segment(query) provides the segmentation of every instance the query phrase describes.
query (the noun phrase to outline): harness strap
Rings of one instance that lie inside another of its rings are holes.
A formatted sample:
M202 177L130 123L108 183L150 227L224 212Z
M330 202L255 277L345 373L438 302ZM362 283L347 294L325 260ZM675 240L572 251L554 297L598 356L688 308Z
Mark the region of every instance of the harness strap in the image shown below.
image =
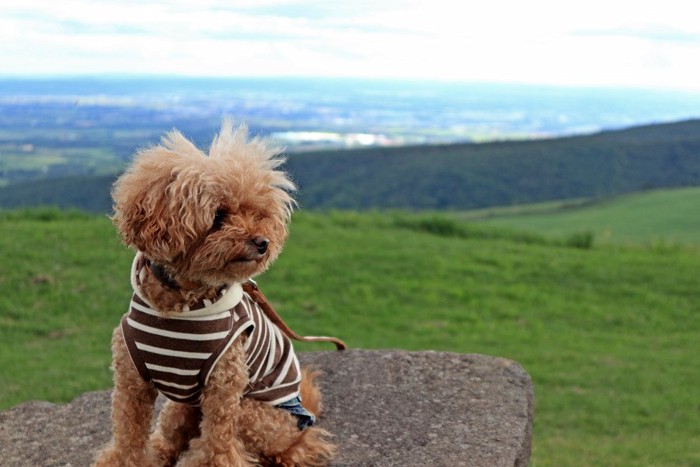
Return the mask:
M285 333L289 338L304 342L330 342L335 344L337 350L344 350L348 348L342 340L334 337L318 336L300 336L291 329L273 309L265 297L254 282L249 281L241 285L243 289L261 308L267 317Z

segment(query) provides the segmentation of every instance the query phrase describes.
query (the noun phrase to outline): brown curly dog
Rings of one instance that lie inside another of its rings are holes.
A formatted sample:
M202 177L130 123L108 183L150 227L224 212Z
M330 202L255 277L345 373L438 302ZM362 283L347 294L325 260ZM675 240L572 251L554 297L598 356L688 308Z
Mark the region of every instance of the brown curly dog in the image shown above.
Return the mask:
M112 218L124 242L138 251L130 274L134 292L129 310L112 337L114 384L112 403L113 440L97 454L96 466L245 466L254 465L315 466L328 465L335 452L328 433L313 424L322 406L313 373L301 369L288 336L268 318L256 296L258 288L249 280L267 269L283 248L294 203L290 194L296 187L279 168L284 159L258 139L248 139L247 130L225 121L207 156L176 131L169 133L159 145L139 152L129 169L116 181L113 192L115 214ZM151 433L154 404L158 391L168 398Z

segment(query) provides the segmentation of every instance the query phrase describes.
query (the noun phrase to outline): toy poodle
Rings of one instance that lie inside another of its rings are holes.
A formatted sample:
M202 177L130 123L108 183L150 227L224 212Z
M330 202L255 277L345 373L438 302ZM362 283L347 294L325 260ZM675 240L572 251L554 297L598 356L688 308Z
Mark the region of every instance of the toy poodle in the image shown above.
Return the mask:
M281 252L294 205L294 185L280 168L284 158L258 138L249 139L245 127L236 128L226 119L207 156L176 130L168 134L159 145L139 152L133 162L113 186L114 212L113 220L125 244L138 250L131 269L133 293L130 307L112 336L114 387L112 398L112 441L97 455L96 466L247 466L252 465L327 466L336 452L327 432L314 425L321 408L321 394L314 380L316 373L301 369L290 339L298 337L277 316L251 278L266 270ZM157 392L167 397L153 434L151 428ZM342 341L321 337L302 340L335 342L339 349L344 348Z

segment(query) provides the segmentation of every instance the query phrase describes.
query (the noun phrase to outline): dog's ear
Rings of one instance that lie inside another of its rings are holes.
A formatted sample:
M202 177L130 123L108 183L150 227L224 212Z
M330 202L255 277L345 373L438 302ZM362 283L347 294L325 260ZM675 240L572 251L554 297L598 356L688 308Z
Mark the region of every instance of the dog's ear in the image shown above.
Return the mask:
M153 260L170 263L185 253L190 245L210 227L220 200L211 199L204 188L213 183L200 168L205 156L178 132L173 132L164 138L161 145L141 151L137 154L132 164L113 186L114 214L112 219L125 243L142 251Z

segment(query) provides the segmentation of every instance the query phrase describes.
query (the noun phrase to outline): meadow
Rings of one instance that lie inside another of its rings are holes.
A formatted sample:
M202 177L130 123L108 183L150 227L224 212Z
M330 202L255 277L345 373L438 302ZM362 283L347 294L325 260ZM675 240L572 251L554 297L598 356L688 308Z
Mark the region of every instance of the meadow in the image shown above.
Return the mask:
M536 393L533 466L688 466L700 464L700 369L697 364L700 329L697 286L700 252L696 245L641 242L631 245L578 242L576 234L550 237L464 222L444 214L303 212L295 214L289 242L278 262L259 281L259 285L290 325L301 334L336 334L354 348L430 349L495 355L516 360L532 375ZM85 391L107 389L111 386L109 343L112 330L126 309L130 295L128 276L132 253L121 245L107 217L72 212L37 210L0 213L0 410L30 399L64 402ZM304 344L300 350L325 350L326 346Z
M700 245L700 218L697 214L700 209L700 186L674 189L643 191L595 200L571 200L560 202L541 203L508 208L487 209L460 214L458 218L480 222L484 225L511 228L540 234L553 238L587 232L594 237L597 243L608 244L691 244Z

